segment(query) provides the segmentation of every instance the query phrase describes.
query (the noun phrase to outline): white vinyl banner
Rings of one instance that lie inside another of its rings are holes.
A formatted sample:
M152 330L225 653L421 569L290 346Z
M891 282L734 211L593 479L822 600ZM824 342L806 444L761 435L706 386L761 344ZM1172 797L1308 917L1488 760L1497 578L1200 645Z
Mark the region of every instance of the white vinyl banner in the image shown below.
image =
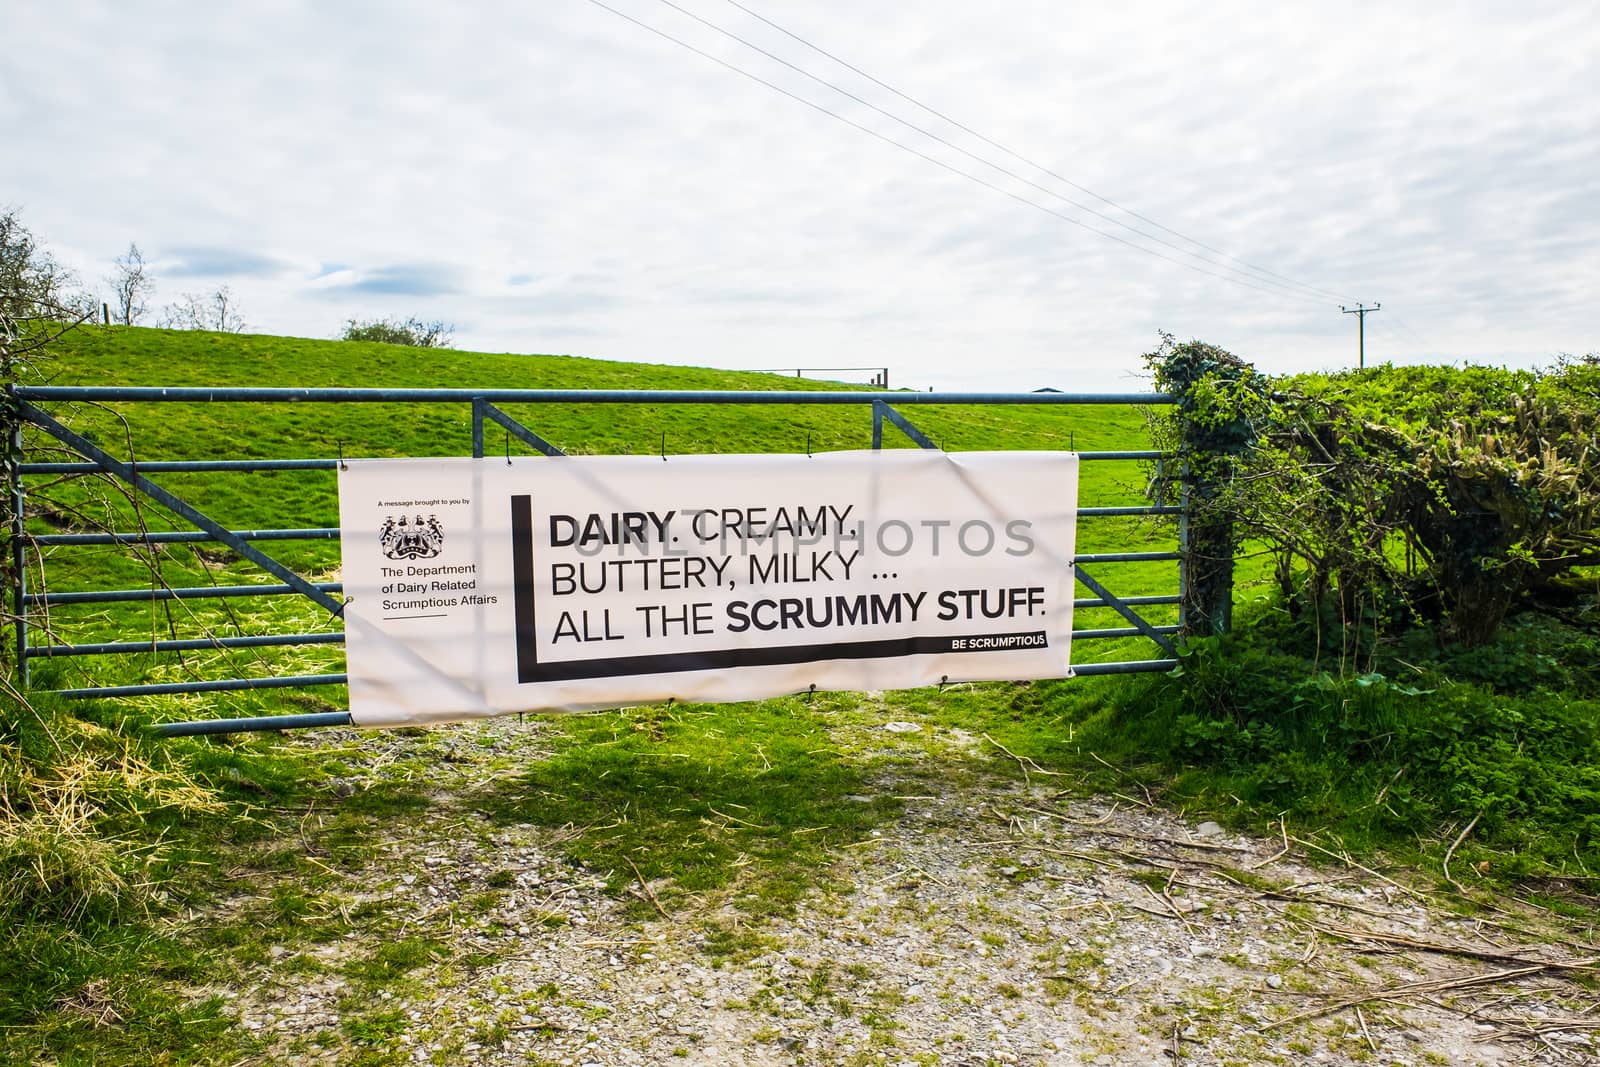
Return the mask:
M339 478L350 706L358 726L395 726L527 711L576 710L667 700L732 702L807 691L903 688L962 681L1068 677L1078 461L1071 453L892 450L799 455L633 456L349 461Z

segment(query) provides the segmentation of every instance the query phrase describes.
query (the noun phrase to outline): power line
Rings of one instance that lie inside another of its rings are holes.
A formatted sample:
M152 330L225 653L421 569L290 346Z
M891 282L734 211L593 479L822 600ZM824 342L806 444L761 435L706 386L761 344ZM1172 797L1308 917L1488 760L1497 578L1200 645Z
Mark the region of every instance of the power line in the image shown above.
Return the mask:
M1394 322L1417 342L1427 347L1433 347L1432 342L1423 336L1410 326L1406 321L1395 314L1391 308L1391 316Z
M594 5L647 31L859 131L961 177L1063 221L1145 254L1202 274L1276 297L1290 297L1320 304L1324 302L1298 294L1275 291L1234 276L1217 273L1132 242L1043 205L920 151L820 105L612 7L600 0L588 0Z
M1418 346L1403 334L1392 320L1374 319L1370 326L1374 340L1375 361L1395 362L1397 354L1414 351Z
M819 84L913 131L1029 187L1111 224L1178 253L1244 277L1253 282L1270 286L1301 295L1297 290L1321 291L1288 279L1277 281L1248 274L1239 269L1195 252L1077 201L994 162L879 106L839 85L804 69L776 54L670 0L658 0L665 6ZM1024 159L1028 165L1044 170ZM982 135L973 134L986 141ZM1325 294L1336 300L1332 294Z
M736 0L726 2L804 46L875 84L916 107L959 129L1015 159L1048 175L1068 186L1156 228L1263 275L1277 279L1334 300L1341 299L1338 295L1322 288L1297 281L1279 273L1251 263L1165 225L1071 180L1058 172L1025 156L898 89L755 11Z

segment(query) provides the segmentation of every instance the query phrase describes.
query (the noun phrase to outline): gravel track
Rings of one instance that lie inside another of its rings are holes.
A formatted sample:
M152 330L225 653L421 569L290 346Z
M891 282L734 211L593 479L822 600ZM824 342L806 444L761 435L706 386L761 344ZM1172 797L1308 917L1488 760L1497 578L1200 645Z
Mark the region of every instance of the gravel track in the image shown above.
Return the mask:
M1563 970L1532 970L1539 963L1600 955L1548 914L1527 911L1463 917L1383 876L1349 867L1281 838L1252 839L1191 822L1136 797L1071 797L1039 772L928 794L928 776L881 775L874 786L903 798L903 815L839 854L792 916L748 928L729 891L673 900L664 917L636 918L658 888L634 884L632 901L607 890L607 872L577 868L562 856L563 829L495 824L459 799L514 758L537 759L545 729L506 721L370 740L375 776L397 752L420 745L450 756L438 762L433 813L394 825L369 869L346 877L338 892L348 905L387 904L385 924L326 944L273 946L269 959L221 991L268 1050L259 1062L347 1062L364 1057L422 1063L585 1064L1471 1064L1600 1062L1595 994ZM440 946L401 981L377 985L350 978L344 964L406 937ZM724 956L712 941L730 931L746 936L743 950ZM1525 976L1455 987L1462 978L1525 968ZM1339 1008L1342 1001L1386 990L1401 993Z

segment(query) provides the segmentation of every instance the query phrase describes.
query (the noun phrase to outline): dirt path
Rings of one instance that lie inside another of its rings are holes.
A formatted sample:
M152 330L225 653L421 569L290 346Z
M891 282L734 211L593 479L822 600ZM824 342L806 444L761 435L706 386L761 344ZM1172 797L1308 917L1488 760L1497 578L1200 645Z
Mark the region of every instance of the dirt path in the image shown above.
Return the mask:
M1600 1062L1597 997L1554 963L1598 956L1543 914L1457 916L1401 886L1279 839L1257 840L1186 822L1135 797L1073 799L1042 774L940 791L886 774L874 785L902 797L903 815L841 853L790 917L750 925L736 906L738 885L656 914L654 888L635 881L630 898L562 857L562 836L584 831L504 824L447 799L541 745L540 730L500 723L383 741L375 750L443 745L434 787L443 807L395 825L370 867L339 882L340 907L383 906L387 922L326 943L277 946L226 991L245 1026L267 1042L262 1061L522 1064L1467 1064Z

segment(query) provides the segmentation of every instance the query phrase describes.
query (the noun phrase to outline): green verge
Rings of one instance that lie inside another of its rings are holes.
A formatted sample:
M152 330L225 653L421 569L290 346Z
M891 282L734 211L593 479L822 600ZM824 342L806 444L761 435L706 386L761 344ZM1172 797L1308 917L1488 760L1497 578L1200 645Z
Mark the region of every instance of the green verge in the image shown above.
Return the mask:
M65 704L37 694L24 707L6 697L0 730L0 951L0 1060L23 1063L46 1051L58 1063L209 1061L245 1046L231 1031L233 1020L222 999L205 991L222 988L230 973L228 961L183 938L166 919L207 903L228 881L225 874L245 853L287 829L259 816L324 774L291 754L271 752L265 743L161 745L145 735L143 717L128 710Z
M1443 650L1426 627L1380 647L1367 670L1340 674L1322 669L1310 636L1274 613L1248 617L1233 636L1188 642L1176 672L1135 681L1111 702L1073 714L1075 743L1151 785L1185 810L1270 834L1281 817L1290 832L1341 852L1428 866L1444 889L1561 891L1574 901L1600 905L1600 652L1595 631L1532 614L1512 618L1491 644L1467 652ZM1452 845L1454 850L1448 883L1442 861ZM1098 777L1108 787L1116 778L1100 767Z

